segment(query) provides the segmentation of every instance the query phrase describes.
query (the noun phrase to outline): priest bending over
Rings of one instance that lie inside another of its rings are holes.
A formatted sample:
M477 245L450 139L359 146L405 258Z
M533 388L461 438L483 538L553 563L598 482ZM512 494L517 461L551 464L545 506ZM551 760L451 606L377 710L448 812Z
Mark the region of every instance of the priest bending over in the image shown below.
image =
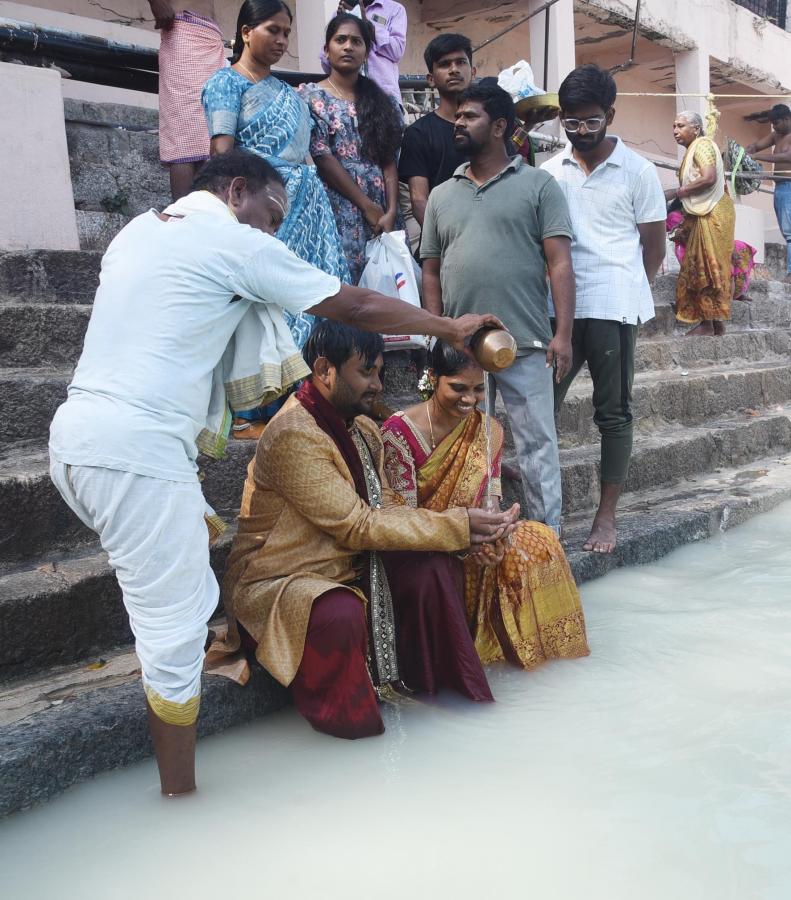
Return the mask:
M389 487L383 469L383 447L378 428L367 415L382 389L383 343L379 336L328 320L317 323L302 352L312 375L267 426L248 471L237 533L224 584L230 631L223 650L236 650L242 642L255 649L256 658L280 683L291 687L297 709L317 730L348 739L375 735L385 730L376 699L393 691L430 692L449 687L476 701L493 699L465 621L456 553L511 532L519 508L504 513L458 508L437 512L407 507ZM388 551L415 551L411 566L403 566L403 553L398 554L398 579L387 580Z

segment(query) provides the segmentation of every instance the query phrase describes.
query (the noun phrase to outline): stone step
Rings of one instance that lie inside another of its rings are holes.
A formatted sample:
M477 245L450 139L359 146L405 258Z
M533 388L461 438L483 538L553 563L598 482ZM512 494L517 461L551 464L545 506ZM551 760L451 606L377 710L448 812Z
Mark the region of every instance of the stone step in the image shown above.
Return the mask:
M73 664L78 660L104 654L111 648L133 643L133 639L117 582L106 556L96 541L76 551L49 554L27 565L0 575L0 632L3 636L4 649L0 666L0 683L54 666ZM230 528L211 548L211 563L218 580L222 580L226 560L234 531Z
M48 453L39 441L35 444L27 443L10 447L0 459L0 567L23 560L35 559L45 553L64 551L94 543L95 535L80 522L65 505L50 479ZM255 450L255 441L230 441L226 460L216 460L200 457L199 464L204 475L202 486L208 503L228 521L232 521L239 506L247 465Z
M757 409L791 400L791 356L774 352L767 360L749 361L737 360L732 366L725 363L696 368L638 372L635 377L633 410L639 428L643 421L693 424L740 410ZM45 442L50 423L58 406L63 402L72 373L71 366L0 369L0 430L7 442L34 440ZM558 416L558 431L562 446L574 446L598 440L598 432L593 422L592 389L590 380L581 374L572 385ZM395 411L417 403L417 368L388 366L385 400ZM788 335L755 337L755 346L783 346ZM505 422L504 412L498 399L501 421Z
M102 253L89 251L30 250L21 252L0 252L0 302L28 303L67 304L73 303L92 304L98 283Z
M57 409L66 399L67 387L72 377L73 367L69 366L15 369L14 368L0 369L0 432L3 436L3 447L10 451L15 443L33 441L40 445L47 443L50 423Z
M635 437L629 475L624 486L624 494L647 491L714 472L748 464L751 460L768 455L784 456L791 453L791 404L775 412L747 417L732 417L698 426L666 425L656 429L647 428L639 431ZM564 516L592 508L598 504L600 486L600 451L597 445L560 451ZM503 483L505 499L510 502L520 502L528 515L530 510L524 505L521 484L506 479ZM515 451L508 449L504 458L514 466L518 465Z
M653 370L682 369L701 369L712 365L748 362L771 362L791 359L791 329L773 328L731 331L720 337L658 337L638 340L635 357L635 372L643 372Z
M32 250L0 253L0 301L47 303L92 303L98 282L102 252L90 250L70 251ZM777 278L764 279L754 278L749 293L753 299L752 303L736 301L733 305L733 327L789 327L789 307L780 302L791 300L791 286ZM677 326L670 303L674 302L677 277L672 274L658 276L654 285L653 292L657 316L641 328L641 333L645 338L658 333L672 333ZM125 217L120 213L104 213L109 216L118 215L117 224Z
M76 783L108 770L123 767L152 756L153 751L147 727L145 697L139 677L135 672L136 657L129 651L115 655L97 672L84 666L43 676L0 694L0 817L48 800ZM198 729L199 737L204 737L277 711L289 703L288 692L258 666L244 688L225 678L205 676ZM25 717L2 724L4 710L8 719L31 710Z
M752 377L739 379L739 392L732 392L724 375L717 382L723 395L715 412L710 401L715 392L703 382L693 398L702 396L707 405L688 424L668 414L678 412L670 401L682 402L671 393L669 402L655 415L640 419L627 491L673 481L695 472L709 471L713 467L735 465L743 458L769 452L771 448L788 449L788 407L778 406L791 397L787 387L791 372L786 366L784 391L772 382L767 389L765 370L757 370ZM93 536L68 510L49 479L47 451L38 442L12 446L0 463L0 564L30 559L51 550L59 551L90 542ZM255 450L255 442L230 441L225 460L200 459L205 476L203 487L208 502L220 513L232 517L239 504L247 466ZM598 433L586 422L591 439L585 447L571 443L561 450L565 508L572 511L594 504L598 488ZM513 442L506 431L506 453L513 455ZM733 409L749 409L747 414L734 417ZM757 411L766 406L778 407L764 412ZM660 384L664 389L672 382L664 381Z
M105 252L110 243L122 228L130 221L132 217L116 212L102 212L90 210L76 210L77 227L80 246L82 250Z
M126 216L137 215L153 207L161 209L170 202L170 189L167 169L159 162L157 111L112 104L98 104L82 101L66 100L64 105L73 194L76 209L120 214Z
M635 374L633 393L633 410L638 430L667 423L696 425L740 411L757 410L791 401L791 357L781 361L742 363L735 365L715 365L703 369L652 371ZM590 379L578 378L572 385L556 419L561 447L572 447L598 441L598 431L593 421L592 386Z
M767 243L765 246L765 261L764 265L771 278L780 280L784 278L787 272L787 245L784 243Z
M779 328L788 329L791 325L791 290L778 283L765 283L766 290L761 289L751 293L755 298L752 303L738 302L733 304L731 320L727 324L727 331L739 331L757 328ZM639 327L640 340L648 340L658 337L682 337L691 326L677 322L673 308L666 302L657 302L655 308L655 317Z
M0 304L0 366L32 368L74 366L79 358L93 306L81 304L55 305L50 304Z
M79 358L92 307L81 303L55 305L6 302L0 305L0 367L45 367L75 365ZM675 367L698 368L716 363L737 360L757 361L770 359L779 355L791 358L791 328L770 327L728 331L723 337L686 338L677 335L669 336L658 334L652 339L639 339L637 346L635 364L636 372ZM413 390L419 375L417 366L410 366L408 360L401 360L398 365L387 365L392 374L391 381L408 375L405 382L393 382L400 389ZM396 352L386 354L389 362L395 361Z
M695 425L740 411L757 410L791 401L791 357L778 354L765 362L740 362L736 365L712 365L698 369L682 369L638 372L635 376L633 395L633 411L637 430L659 427L664 423ZM557 419L560 448L571 448L589 444L598 444L599 434L593 421L592 382L583 372L572 384ZM391 392L388 379L386 398L388 405L396 411L417 403L414 387L402 392ZM506 449L514 448L504 404L498 394L495 413L506 431ZM410 385L417 384L413 377Z
M91 658L71 667L58 667L38 675L9 682L0 689L0 817L49 799L76 783L108 769L116 768L152 756L146 728L144 699L134 656L128 649L103 655L107 664L98 669L86 667L98 660ZM590 528L590 515L571 517L566 526L569 560L578 582L585 582L617 567L652 562L684 544L703 540L791 498L791 459L766 458L743 468L715 474L667 488L624 497L619 522L619 545L611 556L581 552L580 548ZM203 736L282 708L288 701L287 693L257 667L245 689L223 678L205 676L199 731Z

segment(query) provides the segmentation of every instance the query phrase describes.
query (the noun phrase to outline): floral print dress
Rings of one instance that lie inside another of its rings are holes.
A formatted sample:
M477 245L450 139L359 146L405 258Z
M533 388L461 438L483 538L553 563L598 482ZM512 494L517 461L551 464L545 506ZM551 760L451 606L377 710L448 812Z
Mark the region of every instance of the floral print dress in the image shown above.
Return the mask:
M362 156L362 143L358 127L355 102L337 98L314 83L300 85L298 90L308 105L314 124L310 142L309 152L314 159L330 154L336 158L366 196L386 210L385 180L381 166ZM365 264L365 246L373 234L360 209L329 186L325 186L335 218L353 284L358 283Z

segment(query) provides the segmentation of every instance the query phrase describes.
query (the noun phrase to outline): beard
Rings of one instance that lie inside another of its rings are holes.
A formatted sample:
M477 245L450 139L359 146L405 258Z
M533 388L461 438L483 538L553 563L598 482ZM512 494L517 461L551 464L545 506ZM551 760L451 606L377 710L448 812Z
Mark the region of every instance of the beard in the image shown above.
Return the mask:
M578 133L570 133L566 132L567 139L573 147L581 152L588 152L594 149L600 145L606 137L607 131L605 126L597 133L592 135L588 134L582 136Z
M466 158L470 159L479 154L483 146L481 143L475 141L468 133L454 133L454 145L457 151Z
M348 383L340 376L336 382L329 399L341 417L348 421L360 415L370 415L373 403L377 398L378 394L374 392L366 392L361 395L352 389Z

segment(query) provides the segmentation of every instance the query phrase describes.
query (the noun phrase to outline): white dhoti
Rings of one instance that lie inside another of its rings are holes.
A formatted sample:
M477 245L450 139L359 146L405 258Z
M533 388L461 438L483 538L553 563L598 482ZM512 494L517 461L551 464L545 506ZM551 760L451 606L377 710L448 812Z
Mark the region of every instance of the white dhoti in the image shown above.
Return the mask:
M209 536L204 516L206 506L199 483L170 481L107 468L63 464L52 460L51 478L67 504L87 526L97 533L121 587L142 670L143 682L150 705L159 718L168 724L187 725L194 723L199 711L201 674L208 621L218 605L219 589L209 563Z

